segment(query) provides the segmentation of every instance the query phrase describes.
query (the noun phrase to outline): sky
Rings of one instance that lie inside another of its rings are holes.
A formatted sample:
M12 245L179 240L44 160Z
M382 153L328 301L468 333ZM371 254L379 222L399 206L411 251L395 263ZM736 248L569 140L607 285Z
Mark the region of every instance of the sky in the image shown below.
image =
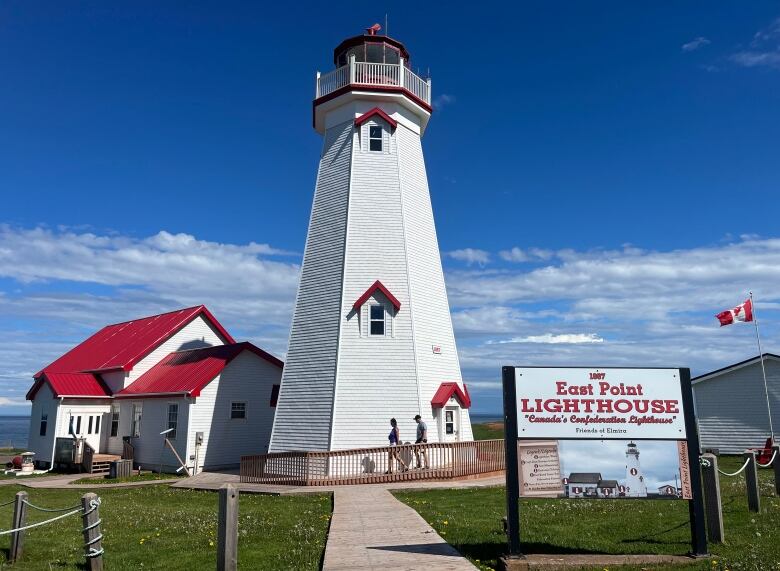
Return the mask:
M765 351L780 351L780 234L777 223L780 177L780 6L776 2L570 3L562 2L398 5L394 3L129 2L5 1L0 9L0 414L27 414L25 395L37 370L106 324L205 303L233 335L284 357L322 140L310 125L315 72L332 70L332 48L388 15L389 34L407 44L413 69L432 76L434 111L423 146L461 366L478 414L501 411L501 365L682 366L700 374L757 354L754 328L744 324L720 328L713 314L742 302L753 290Z

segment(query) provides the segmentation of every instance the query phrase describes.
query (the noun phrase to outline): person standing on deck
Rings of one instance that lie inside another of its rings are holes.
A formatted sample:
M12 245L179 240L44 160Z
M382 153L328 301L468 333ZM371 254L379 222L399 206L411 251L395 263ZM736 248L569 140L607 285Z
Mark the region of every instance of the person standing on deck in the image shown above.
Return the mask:
M414 419L417 423L416 441L415 444L427 444L427 424L423 421L421 416L419 414L414 417ZM421 455L424 459L424 469L429 469L429 465L426 447L419 447L415 446L416 466L417 469L423 468L421 461Z
M391 418L390 422L391 426L391 430L388 437L390 446L388 456L388 469L386 474L393 474L393 459L394 459L403 466L403 470L404 472L408 471L408 466L400 456L396 448L400 443L400 432L395 418Z

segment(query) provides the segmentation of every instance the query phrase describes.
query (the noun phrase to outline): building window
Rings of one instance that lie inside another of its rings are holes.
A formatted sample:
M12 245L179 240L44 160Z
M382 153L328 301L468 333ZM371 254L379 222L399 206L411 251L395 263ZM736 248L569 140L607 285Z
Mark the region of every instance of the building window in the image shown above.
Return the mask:
M95 434L99 434L100 432L101 415L100 417L99 415L95 417L95 426L94 431L95 429Z
M369 305L370 335L385 335L385 314L384 307L380 305Z
M140 428L142 413L142 404L132 404L132 417L131 436L136 438L140 437Z
M454 418L454 410L445 410L445 432L448 436L454 434L454 429L455 425Z
M87 434L92 434L93 424L93 417L90 415L88 418L88 423Z
M48 414L43 413L41 414L40 427L39 432L40 436L46 436L48 420Z
M274 384L273 386L272 384L272 389L270 401L270 406L272 407L276 407L277 405L280 386L279 384Z
M77 434L81 434L81 416L77 416L79 417L76 417L76 428L75 433Z
M231 402L231 414L230 419L246 419L246 402Z
M173 429L166 435L170 439L176 439L178 416L178 403L168 403L168 422L167 429Z
M120 406L113 406L111 414L111 425L110 436L114 437L118 436L118 432L120 416Z
M377 151L381 152L383 143L383 131L381 126L369 126L369 151Z
M69 423L69 430L68 434L71 435L75 435L74 422L74 417L72 416L70 416Z

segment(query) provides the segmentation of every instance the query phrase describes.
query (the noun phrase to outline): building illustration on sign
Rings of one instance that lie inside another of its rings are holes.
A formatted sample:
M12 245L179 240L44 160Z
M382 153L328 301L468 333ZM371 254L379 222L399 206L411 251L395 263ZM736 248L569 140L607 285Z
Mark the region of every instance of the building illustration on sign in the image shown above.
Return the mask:
M403 44L370 28L366 34L346 39L334 51L335 70L317 76L313 113L314 127L324 138L287 353L269 452L350 449L386 445L390 418L397 418L402 441L415 441L417 413L428 423L428 442L472 441L469 413L470 396L462 380L442 268L421 142L432 112L430 81L416 75L410 66L410 54Z

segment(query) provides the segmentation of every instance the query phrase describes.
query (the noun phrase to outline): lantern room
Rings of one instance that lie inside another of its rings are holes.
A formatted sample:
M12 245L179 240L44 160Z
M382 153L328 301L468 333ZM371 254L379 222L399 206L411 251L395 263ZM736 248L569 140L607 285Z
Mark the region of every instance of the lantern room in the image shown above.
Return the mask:
M347 65L350 56L354 56L356 62L374 63L399 65L402 59L405 66L409 67L410 55L402 43L389 37L368 33L344 40L334 51L334 63L338 68Z

